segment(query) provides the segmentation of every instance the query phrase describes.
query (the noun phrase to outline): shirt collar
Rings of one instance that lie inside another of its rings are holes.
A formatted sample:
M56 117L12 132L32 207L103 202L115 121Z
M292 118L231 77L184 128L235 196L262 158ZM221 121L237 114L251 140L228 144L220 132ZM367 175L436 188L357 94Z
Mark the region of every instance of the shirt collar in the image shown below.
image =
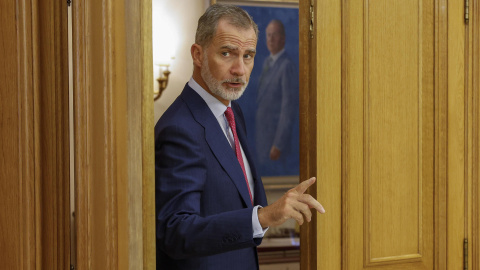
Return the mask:
M188 84L192 89L200 95L210 109L216 118L224 114L225 110L231 105L227 106L226 106L197 83L192 77L189 81Z
M272 64L275 63L278 58L285 52L285 48L284 48L276 54L274 55L270 54L270 56L272 59Z

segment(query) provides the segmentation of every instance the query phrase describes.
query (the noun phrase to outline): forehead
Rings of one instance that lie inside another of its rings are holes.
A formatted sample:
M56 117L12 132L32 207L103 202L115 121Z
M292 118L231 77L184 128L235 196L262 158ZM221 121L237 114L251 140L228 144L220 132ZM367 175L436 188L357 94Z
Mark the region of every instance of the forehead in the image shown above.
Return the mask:
M255 49L257 42L257 38L255 32L252 27L248 29L239 28L231 24L227 21L222 19L218 23L217 27L216 32L212 40L212 45L217 46L223 46L228 45L240 48L247 49Z
M279 32L280 30L280 25L279 27L278 23L271 23L267 26L266 31L267 32Z

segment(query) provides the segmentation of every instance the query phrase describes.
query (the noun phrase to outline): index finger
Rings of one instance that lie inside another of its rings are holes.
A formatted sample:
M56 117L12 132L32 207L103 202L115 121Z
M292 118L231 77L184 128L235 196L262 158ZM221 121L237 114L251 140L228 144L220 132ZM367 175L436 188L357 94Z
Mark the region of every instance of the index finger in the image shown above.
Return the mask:
M295 188L295 190L301 194L303 194L309 187L315 183L316 179L317 178L313 177L309 179L302 182L298 185Z

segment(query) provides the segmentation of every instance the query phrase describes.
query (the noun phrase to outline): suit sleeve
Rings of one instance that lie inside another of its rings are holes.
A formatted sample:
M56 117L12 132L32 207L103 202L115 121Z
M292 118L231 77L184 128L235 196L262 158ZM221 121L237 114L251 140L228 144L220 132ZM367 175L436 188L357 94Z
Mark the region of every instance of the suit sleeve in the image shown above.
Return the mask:
M203 216L200 210L203 186L207 180L207 165L204 152L206 147L201 143L203 131L201 127L189 127L177 125L173 125L163 129L158 135L155 143L156 185L157 243L157 247L174 259L180 259L197 256L211 255L242 248L257 246L262 239L253 239L252 216L252 208L247 208L220 213L215 215Z

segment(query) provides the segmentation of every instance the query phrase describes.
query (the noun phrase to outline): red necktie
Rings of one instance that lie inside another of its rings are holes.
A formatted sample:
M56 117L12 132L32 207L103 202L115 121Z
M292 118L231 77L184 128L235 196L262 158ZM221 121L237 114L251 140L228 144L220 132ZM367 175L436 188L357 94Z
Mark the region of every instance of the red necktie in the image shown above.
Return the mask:
M237 134L236 130L236 126L233 112L231 108L232 107L227 107L227 110L225 111L225 115L232 131L234 137L235 149L236 156L241 167L245 178L250 197L253 206L253 199L252 195L248 181L244 164L241 151Z

